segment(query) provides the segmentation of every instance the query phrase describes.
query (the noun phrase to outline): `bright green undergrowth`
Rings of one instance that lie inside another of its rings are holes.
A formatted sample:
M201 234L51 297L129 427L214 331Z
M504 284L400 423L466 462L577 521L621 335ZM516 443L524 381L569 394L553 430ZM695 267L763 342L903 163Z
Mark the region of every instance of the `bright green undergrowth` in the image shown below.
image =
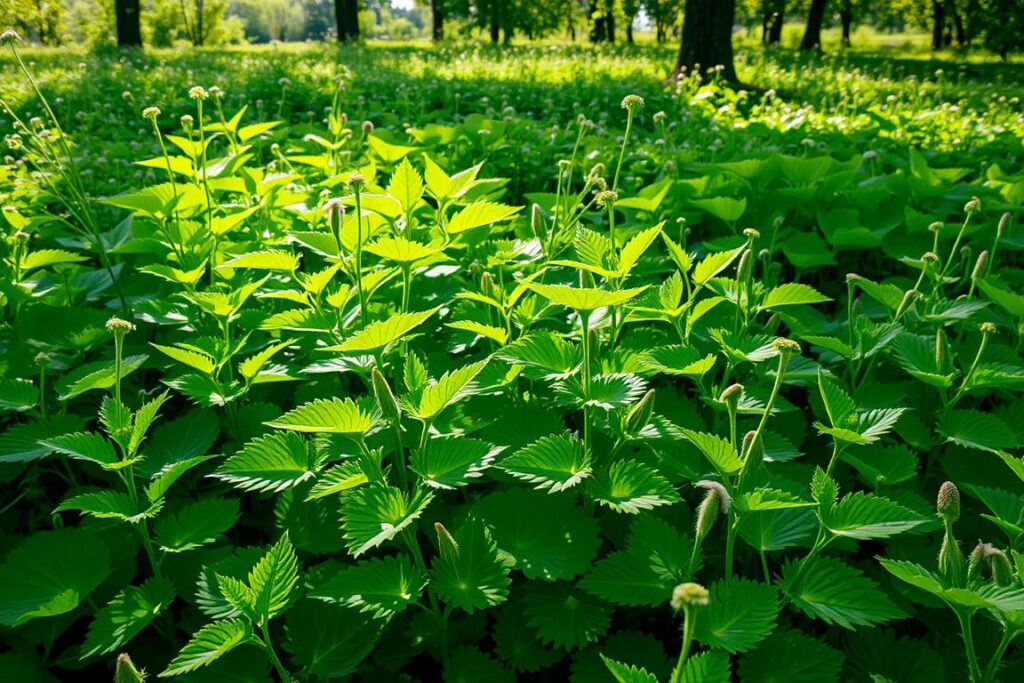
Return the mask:
M1024 626L1024 407L1021 123L1014 85L992 72L823 58L789 69L790 56L746 54L745 79L779 88L775 94L692 79L664 87L665 51L394 49L300 49L88 58L79 72L32 52L41 93L8 61L8 158L0 171L3 217L0 350L0 477L4 492L0 565L0 669L21 680L104 679L121 652L155 675L193 680L393 680L684 681L1011 681L1023 662L1015 637Z

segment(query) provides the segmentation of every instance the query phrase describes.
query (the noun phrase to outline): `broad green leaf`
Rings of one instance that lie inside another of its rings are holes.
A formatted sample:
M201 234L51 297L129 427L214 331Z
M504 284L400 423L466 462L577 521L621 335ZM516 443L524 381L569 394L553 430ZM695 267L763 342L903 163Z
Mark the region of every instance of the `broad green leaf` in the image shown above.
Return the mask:
M475 228L510 219L516 215L522 208L491 202L476 202L463 208L451 217L446 227L449 234L459 234Z
M786 283L769 290L761 301L761 307L768 310L788 306L821 303L832 300L808 285L797 283Z
M175 599L175 589L167 579L151 578L140 586L126 586L105 606L97 611L81 649L81 658L87 658L112 652L122 647L153 621Z
M133 523L137 523L156 514L163 503L158 503L147 509L141 508L138 502L133 500L128 494L117 491L96 491L78 494L66 500L57 507L53 512L70 511L76 511L100 519L113 519Z
M20 267L24 273L32 270L38 268L62 264L79 263L86 260L84 256L66 251L54 249L42 249L31 252L21 260Z
M562 285L547 285L531 282L526 284L527 288L557 305L561 305L582 312L590 312L604 307L620 305L628 302L647 289L647 286L635 288L609 291L595 288L581 288Z
M693 655L687 659L680 676L678 683L731 683L732 679L730 660L726 652L709 651Z
M714 365L716 358L713 354L702 355L695 347L678 344L658 347L645 353L642 358L644 365L653 370L672 375L699 378L709 371Z
M503 328L467 320L465 321L457 321L445 324L446 327L461 330L485 337L494 341L501 345L505 344L508 338L507 332Z
M199 371L206 375L212 375L216 368L216 364L213 358L207 354L192 349L160 345L155 343L151 343L152 346L166 355L175 360Z
M510 581L508 568L499 555L498 548L486 526L477 517L469 517L452 537L454 541L454 549L449 552L442 552L433 561L430 572L430 586L447 605L460 608L469 613L499 604L507 600Z
M413 167L406 156L391 177L387 189L388 194L398 201L407 215L415 208L420 199L424 188L423 181L418 172Z
M360 486L368 482L369 478L362 470L357 462L345 462L317 474L317 480L306 497L306 501L318 499Z
M705 456L715 469L722 474L727 475L737 472L742 468L743 463L736 449L728 439L716 435L684 429L683 433Z
M172 553L183 552L215 542L224 533L233 527L239 516L239 503L237 499L223 498L211 498L200 500L187 504L175 513L161 515L154 526L155 540L162 551Z
M803 563L796 561L784 565L780 587L796 608L811 617L852 630L859 626L870 626L903 617L905 613L879 587L876 582L865 576L858 570L837 559L825 557L818 557Z
M664 505L670 505L678 502L680 498L674 487L661 475L651 467L635 460L619 460L612 463L608 468L596 470L594 475L587 484L587 492L595 501L617 512L636 514L641 511Z
M602 375L594 375L590 380L590 387L585 391L578 378L555 384L555 391L577 405L593 407L608 411L636 403L648 389L643 379L636 375L628 373L614 373Z
M936 428L939 433L946 437L946 441L955 443L964 447L994 452L1017 447L1020 445L1016 435L1004 422L994 415L973 410L948 410L939 415Z
M418 518L432 499L432 493L422 491L411 496L394 487L374 485L353 489L343 496L341 509L345 543L351 555L356 557L391 540Z
M579 586L588 592L603 599L619 605L656 607L665 603L673 588L672 578L656 570L651 561L649 550L645 547L641 546L611 553L596 563L588 574L579 582Z
M257 353L247 358L238 365L239 374L248 381L252 381L256 379L262 369L269 360L278 353L283 350L294 344L294 340L289 339L278 343L270 345Z
M7 412L23 412L31 409L37 404L39 396L38 388L29 380L21 379L0 380L0 413Z
M579 347L550 332L536 332L521 337L497 352L495 357L506 362L521 365L537 372L539 376L545 379L563 379L575 373L581 364L581 353Z
M236 454L227 459L216 471L208 476L226 481L244 490L258 492L279 492L298 485L315 475L315 457L305 439L294 432L283 433L273 433L251 440Z
M693 273L693 281L696 286L701 286L727 268L741 253L744 248L740 247L729 251L713 253L707 255L695 266Z
M609 628L611 610L596 598L574 589L568 584L536 582L530 585L524 599L528 624L536 629L542 641L555 647L570 651L600 638Z
M541 438L501 461L500 466L511 475L533 484L536 489L556 493L571 488L591 475L590 457L581 441L562 435Z
M735 199L730 197L719 196L719 197L696 199L690 200L693 205L718 218L728 223L733 223L739 219L744 213L747 206L747 202L746 198Z
M658 683L656 676L641 668L610 659L602 654L601 658L608 669L618 683Z
M119 459L112 442L98 434L92 433L78 432L41 440L40 444L57 452L77 460L84 460L98 464L105 469L116 469Z
M639 232L630 239L622 248L619 254L616 276L622 278L627 277L640 258L657 238L661 232L664 222L655 226Z
M432 488L449 489L467 485L473 479L481 477L484 471L493 464L494 459L500 451L486 442L466 437L445 436L428 440L423 449L414 451L411 456L411 468L423 478L423 484Z
M700 612L694 638L710 647L725 650L731 653L744 652L751 649L774 629L779 607L776 587L741 578L728 578L711 585L708 606Z
M286 609L293 590L298 582L298 560L286 530L281 537L255 565L248 576L249 587L255 596L255 604L256 612L262 620L269 620Z
M427 421L432 420L449 406L476 391L474 381L489 361L485 360L447 372L435 382L423 388L416 402L408 406L410 414L418 419Z
M747 683L839 683L841 670L843 666L843 655L817 639L798 631L780 628L760 643L757 648L741 657L737 679ZM692 683L704 683L701 678Z
M7 553L4 564L0 566L0 624L7 626L18 626L35 618L56 616L72 611L92 593L107 577L112 569L106 545L94 533L76 528L67 528L62 530L38 532L28 537Z
M269 426L296 432L335 434L356 438L364 436L378 424L380 416L376 409L369 409L349 398L343 399L334 398L330 399L317 399L292 410L274 420L264 423Z
M278 250L264 250L262 251L249 252L229 259L217 265L218 270L234 269L261 270L289 272L295 272L299 265L299 256L286 251Z
M822 515L825 526L834 534L862 540L873 538L887 538L912 529L927 522L916 513L888 499L861 492L846 496Z
M241 619L225 619L208 624L195 633L192 638L159 676L164 677L178 676L208 665L237 646L252 639L252 634L249 624Z
M285 616L285 630L288 637L283 644L284 649L291 653L303 672L308 672L324 680L340 680L355 672L361 661L370 654L382 633L380 623L367 618L356 610L313 600L304 600L292 607Z
M403 555L365 560L343 569L335 574L320 586L310 591L310 597L327 602L343 605L357 609L361 612L371 612L375 618L390 618L416 602L427 583L427 577L414 567L408 556Z
M115 364L112 360L97 363L93 363L77 368L63 377L57 385L61 392L58 398L62 401L67 401L89 391L109 389L115 385ZM149 357L143 354L126 356L122 360L120 375L122 379L141 367Z
M386 320L373 322L338 345L324 348L327 351L336 351L346 353L373 353L384 349L402 338L437 312L440 308L434 308L425 311L409 313L396 313Z
M432 256L443 251L443 246L432 246L413 241L401 236L388 235L378 239L374 242L365 246L364 251L374 254L386 260L401 264L412 264Z

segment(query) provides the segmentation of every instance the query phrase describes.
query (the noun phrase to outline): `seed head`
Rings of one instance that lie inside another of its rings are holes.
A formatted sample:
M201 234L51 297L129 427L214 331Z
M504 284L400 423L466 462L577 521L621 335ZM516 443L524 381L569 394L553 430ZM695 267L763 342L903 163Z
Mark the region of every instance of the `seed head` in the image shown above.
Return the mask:
M959 491L955 484L949 481L945 481L940 487L937 498L937 511L939 515L950 522L955 521L959 518L960 512L960 496Z
M618 197L618 193L612 190L601 190L596 193L595 198L596 202L600 207L604 207L617 201Z
M223 97L225 93L223 89L218 86L214 85L209 88L209 94L215 98L219 98Z
M980 330L983 334L988 335L996 333L997 329L996 325L991 322L985 322L980 325Z
M932 251L928 251L922 255L921 260L927 264L937 264L940 260L939 256Z
M665 121L667 117L666 113L663 111L657 111L653 116L653 121L659 124Z
M644 108L644 102L643 98L634 94L625 96L621 103L621 107L626 110L632 112L636 110Z
M287 87L287 86L291 85L291 81L288 77L283 77L278 80L278 84L283 87Z
M209 97L209 93L204 87L200 86L193 86L188 92L190 98L194 100L204 100Z
M9 29L0 34L0 45L13 44L21 43L22 39L18 33L14 29Z
M1005 232L1009 225L1011 217L1010 213L1007 212L1002 215L999 222L997 226L997 240L1000 239Z
M362 124L362 129L363 133L367 135L373 132L374 128L374 124L370 121L364 121Z
M981 211L981 203L979 198L974 197L966 203L964 207L964 211L969 215L972 215Z
M971 279L975 280L983 274L989 258L989 252L986 250L980 253L977 259L971 274Z
M784 338L778 338L772 341L772 346L781 354L786 354L799 353L801 349L798 342Z
M349 185L354 191L362 189L365 185L365 178L360 172L354 172L349 175L348 182Z
M135 325L128 321L122 319L115 316L110 318L105 325L106 329L116 335L123 335L133 331L136 329Z
M754 240L761 236L758 230L751 228L747 228L743 230L743 235L747 237L752 240Z
M142 113L143 118L150 120L156 120L160 116L161 112L159 108L155 106L151 106L145 108Z
M685 607L694 606L706 606L709 601L709 592L702 585L692 582L688 582L676 586L673 591L670 603L674 611L678 612Z
M944 223L940 221L936 221L929 224L928 230L934 233L942 230L944 226Z

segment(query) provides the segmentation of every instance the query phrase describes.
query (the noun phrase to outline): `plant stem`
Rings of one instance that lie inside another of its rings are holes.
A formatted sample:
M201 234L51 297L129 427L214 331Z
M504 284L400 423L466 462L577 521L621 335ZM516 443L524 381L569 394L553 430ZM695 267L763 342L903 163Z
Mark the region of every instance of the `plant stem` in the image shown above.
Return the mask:
M682 680L682 673L690 651L695 623L695 615L691 613L691 607L688 605L684 605L684 620L682 644L680 654L675 668L672 674L671 683L680 683Z
M261 629L265 651L271 663L281 679L282 683L290 683L293 679L280 660L274 648L269 632L268 620L264 619L261 625Z
M354 188L356 207L357 238L355 248L355 274L360 306L361 321L365 327L368 323L368 315L366 305L366 299L362 281L362 244L363 240L362 229L361 198L361 189L357 184Z
M591 361L589 311L579 311L581 323L583 359L581 382L585 401L589 400L591 380ZM583 435L584 447L588 453L590 449L590 413L585 402L583 408Z
M973 683L981 683L983 680L975 651L971 623L972 613L963 611L958 609L955 612L960 623L964 643L965 653L969 669L970 679Z
M986 668L984 676L984 681L994 681L999 669L1003 655L1013 639L1017 635L1018 631L1005 626L1004 627L1003 635Z

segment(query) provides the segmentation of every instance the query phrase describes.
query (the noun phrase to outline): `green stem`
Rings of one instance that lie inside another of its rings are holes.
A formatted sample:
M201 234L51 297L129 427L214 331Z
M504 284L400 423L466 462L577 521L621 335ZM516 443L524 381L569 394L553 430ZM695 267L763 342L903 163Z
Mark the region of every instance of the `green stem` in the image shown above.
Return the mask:
M740 479L743 476L749 457L759 440L768 420L776 398L780 390L786 367L790 355L790 351L782 350L779 355L779 361L775 381L769 398L760 421L746 451L742 454L743 462L739 475Z
M984 680L990 682L994 681L999 669L1004 654L1014 637L1017 635L1018 631L1012 629L1004 626L1003 635L986 668L984 676Z
M972 613L966 613L961 610L954 610L961 625L961 630L964 643L965 653L969 669L970 679L973 683L982 683L982 676L975 651L971 623Z
M682 644L679 657L671 678L671 683L681 683L683 670L690 651L695 625L695 615L691 613L691 608L688 604L683 607L684 613L684 620Z
M731 578L733 571L733 563L735 540L735 531L737 522L734 511L730 509L727 515L727 532L725 556L724 577Z
M585 399L589 401L591 380L591 361L589 311L579 311L581 323L583 356L583 364L581 382ZM583 405L583 437L585 449L588 453L590 449L590 415L588 407Z
M355 273L360 305L361 320L364 326L368 324L368 317L365 294L362 281L362 244L363 240L362 231L361 196L360 188L357 184L354 189L356 208L357 238L355 248Z
M293 679L287 670L283 665L276 652L269 633L269 620L265 619L261 624L261 629L264 648L268 658L281 679L282 683L290 683Z
M826 474L831 475L833 471L834 467L838 460L839 456L841 452L838 441L833 440L833 451L831 456L826 470Z

